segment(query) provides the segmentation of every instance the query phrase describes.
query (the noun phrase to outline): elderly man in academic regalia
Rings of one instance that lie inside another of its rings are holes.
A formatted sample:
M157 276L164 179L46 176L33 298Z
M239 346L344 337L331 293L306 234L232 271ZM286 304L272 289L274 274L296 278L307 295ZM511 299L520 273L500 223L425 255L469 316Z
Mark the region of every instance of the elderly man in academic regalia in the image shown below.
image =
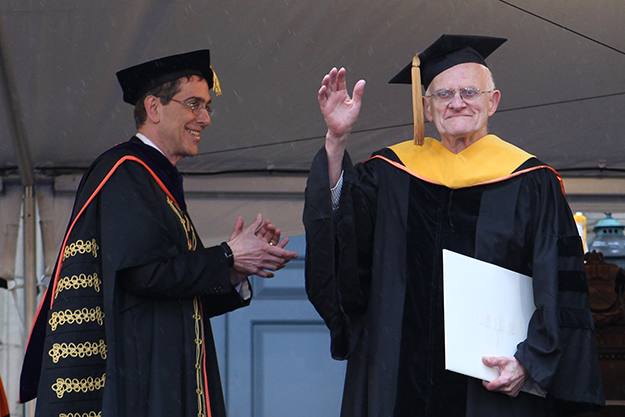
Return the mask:
M530 154L487 132L487 119L495 113L501 97L484 59L506 40L474 36L444 35L418 56L390 82L414 84L415 138L378 151L366 162L353 166L344 148L360 109L365 81L356 83L352 97L346 93L345 70L332 69L324 78L317 97L328 128L325 146L315 157L308 182L304 218L307 239L306 278L308 296L331 330L333 358L349 359L341 417L388 416L531 416L564 415L595 408L604 402L580 240L557 173ZM483 357L484 364L501 369L499 378L486 382L445 370L442 279L442 253L444 248L533 277L533 297L537 308L530 321L527 339L518 345L514 357ZM441 139L423 138L423 113L439 132ZM426 91L421 98L421 83Z

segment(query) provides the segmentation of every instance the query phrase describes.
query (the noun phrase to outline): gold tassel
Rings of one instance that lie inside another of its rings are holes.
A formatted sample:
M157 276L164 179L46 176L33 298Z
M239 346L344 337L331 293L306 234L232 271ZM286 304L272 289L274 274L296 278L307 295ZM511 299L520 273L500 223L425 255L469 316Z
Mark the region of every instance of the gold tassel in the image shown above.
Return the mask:
M212 67L212 66L210 67L213 73L213 91L214 91L216 96L218 96L222 94L222 92L219 81L215 72Z
M421 86L420 67L420 60L417 54L415 55L412 62L411 74L412 84L413 115L414 119L414 141L415 145L422 146L424 143L424 130L423 107Z

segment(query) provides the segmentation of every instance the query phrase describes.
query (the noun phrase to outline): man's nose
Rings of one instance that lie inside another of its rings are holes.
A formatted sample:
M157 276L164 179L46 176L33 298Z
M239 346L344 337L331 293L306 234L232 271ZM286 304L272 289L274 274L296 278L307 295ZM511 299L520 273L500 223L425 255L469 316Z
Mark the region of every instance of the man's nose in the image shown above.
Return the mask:
M211 118L207 110L206 109L202 109L204 110L197 116L196 121L202 124L207 126L210 125L211 121Z
M451 103L452 107L454 107L455 108L464 106L466 104L464 100L461 95L460 91L454 91L454 95L452 100Z

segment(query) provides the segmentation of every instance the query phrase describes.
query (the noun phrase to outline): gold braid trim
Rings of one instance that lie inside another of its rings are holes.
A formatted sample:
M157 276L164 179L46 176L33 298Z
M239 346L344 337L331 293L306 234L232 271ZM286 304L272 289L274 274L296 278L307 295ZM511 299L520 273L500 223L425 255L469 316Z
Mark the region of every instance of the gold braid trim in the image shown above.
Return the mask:
M100 355L105 361L107 357L107 346L104 340L101 339L97 342L88 342L76 344L72 343L55 343L49 353L54 363L58 363L61 358L65 359L69 356L76 358L77 357L83 358L89 356Z
M196 369L196 392L198 399L198 417L205 417L206 415L207 402L205 397L204 374L203 370L204 356L203 339L204 341L204 329L202 319L202 314L199 305L198 296L193 299L195 327L196 361L195 367Z
M56 330L57 326L66 324L74 324L72 323L82 324L82 322L96 321L101 326L103 325L104 313L99 306L91 309L85 308L73 311L69 310L61 311L52 313L49 322L52 331Z
M72 379L68 378L65 379L61 378L57 378L56 383L52 385L52 389L56 394L58 398L62 398L65 393L77 392L81 392L85 393L89 391L99 390L103 388L105 384L105 378L106 374L103 374L101 378L96 378L90 377L79 380L76 378Z
M100 286L102 282L97 273L95 273L92 275L87 275L83 273L78 275L67 276L63 278L58 281L54 297L56 299L58 295L61 291L65 290L84 288L90 287L94 287L96 292L100 292Z
M185 231L189 250L195 250L197 247L197 241L193 226L188 218L180 209L171 198L167 195L167 201L170 207L178 217Z
M87 240L88 241L79 240L65 247L63 258L65 260L70 257L76 256L77 254L92 253L94 258L97 258L97 253L99 249L95 239Z
M88 413L63 413L59 414L59 417L101 417L102 413L101 411L96 413L95 411L92 411Z

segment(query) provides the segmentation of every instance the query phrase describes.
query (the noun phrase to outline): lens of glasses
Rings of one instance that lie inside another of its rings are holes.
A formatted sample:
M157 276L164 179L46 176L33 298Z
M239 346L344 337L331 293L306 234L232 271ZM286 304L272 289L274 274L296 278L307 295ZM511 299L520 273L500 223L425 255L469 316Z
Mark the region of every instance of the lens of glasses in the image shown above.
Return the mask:
M195 115L198 116L205 110L209 116L213 116L214 110L210 105L203 106L198 104L194 104L192 110Z
M472 87L468 87L457 91L450 89L438 90L431 95L442 101L451 101L455 97L455 93L458 92L463 100L468 101L474 99L479 96L482 92L480 89Z
M459 91L459 92L461 96L464 100L469 100L474 98L480 95L481 91L479 90L480 89L468 87L470 88L465 88Z

